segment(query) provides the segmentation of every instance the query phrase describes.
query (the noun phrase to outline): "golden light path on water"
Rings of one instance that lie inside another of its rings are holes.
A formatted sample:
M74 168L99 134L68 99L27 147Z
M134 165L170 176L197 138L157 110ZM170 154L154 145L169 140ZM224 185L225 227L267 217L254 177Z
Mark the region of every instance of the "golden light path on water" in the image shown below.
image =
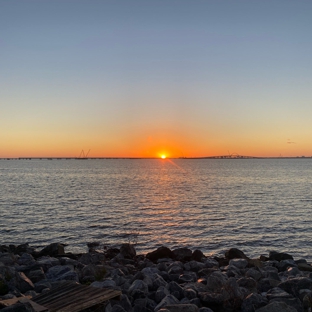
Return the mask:
M56 160L0 160L0 196L3 207L0 222L0 233L3 244L17 244L26 242L40 246L59 241L68 245L67 251L80 252L86 248L86 242L97 241L108 246L116 246L131 239L131 233L139 233L136 247L138 252L144 253L166 244L169 248L186 247L201 249L205 254L222 253L230 247L240 248L249 256L265 254L270 250L280 250L309 259L312 246L311 209L312 194L311 187L312 165L309 159L277 160L251 159L247 160L211 160L171 159L160 159Z

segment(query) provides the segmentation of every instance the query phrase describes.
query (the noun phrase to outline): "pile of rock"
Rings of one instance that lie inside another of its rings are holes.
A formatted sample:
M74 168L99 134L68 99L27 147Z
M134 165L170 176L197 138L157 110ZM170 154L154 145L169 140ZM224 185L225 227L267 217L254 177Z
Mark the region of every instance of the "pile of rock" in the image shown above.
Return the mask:
M173 250L163 246L145 255L137 255L134 246L125 243L119 248L112 248L104 250L96 250L98 244L90 244L89 253L79 254L65 253L63 244L54 243L38 252L27 244L16 246L0 246L0 296L1 300L25 296L35 296L59 286L65 281L71 281L96 287L118 289L122 291L121 300L112 300L100 309L106 312L150 312L154 311L169 312L218 312L237 311L248 312L311 311L312 303L312 267L304 260L295 261L291 255L285 253L271 252L268 257L262 256L258 259L250 259L240 250L233 248L226 252L223 258L207 257L199 250L192 251L186 247ZM14 311L11 307L0 311Z

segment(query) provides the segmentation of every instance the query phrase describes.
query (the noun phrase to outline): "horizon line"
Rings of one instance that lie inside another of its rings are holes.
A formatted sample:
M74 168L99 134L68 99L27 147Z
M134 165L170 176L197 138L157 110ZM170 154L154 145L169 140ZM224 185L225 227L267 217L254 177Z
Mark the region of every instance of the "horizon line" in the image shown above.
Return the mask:
M235 155L219 155L215 156L210 156L188 157L169 157L162 159L159 157L102 157L72 157L50 156L22 157L0 157L0 160L84 160L117 159L159 159L163 160L170 159L297 159L312 158L312 156L257 156Z

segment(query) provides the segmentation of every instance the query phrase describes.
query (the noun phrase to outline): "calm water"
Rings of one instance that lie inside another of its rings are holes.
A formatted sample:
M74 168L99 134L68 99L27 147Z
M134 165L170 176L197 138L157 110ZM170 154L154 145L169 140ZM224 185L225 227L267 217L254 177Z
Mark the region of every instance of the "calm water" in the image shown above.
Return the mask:
M52 242L61 242L69 244L67 251L86 251L86 242L98 241L107 245L118 245L129 240L138 240L137 250L144 252L154 249L163 244L172 248L184 246L201 249L205 254L219 254L231 247L241 248L248 256L258 256L272 250L289 252L298 258L303 257L312 261L312 159L185 160L92 160L0 160L0 235L2 244L29 242L31 245L40 247Z

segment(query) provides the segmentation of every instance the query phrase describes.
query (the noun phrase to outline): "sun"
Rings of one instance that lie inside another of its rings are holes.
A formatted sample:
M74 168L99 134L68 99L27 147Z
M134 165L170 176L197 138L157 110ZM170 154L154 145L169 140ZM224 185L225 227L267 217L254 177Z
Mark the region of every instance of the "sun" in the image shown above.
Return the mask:
M166 155L164 154L162 154L161 157L162 159L166 159Z

